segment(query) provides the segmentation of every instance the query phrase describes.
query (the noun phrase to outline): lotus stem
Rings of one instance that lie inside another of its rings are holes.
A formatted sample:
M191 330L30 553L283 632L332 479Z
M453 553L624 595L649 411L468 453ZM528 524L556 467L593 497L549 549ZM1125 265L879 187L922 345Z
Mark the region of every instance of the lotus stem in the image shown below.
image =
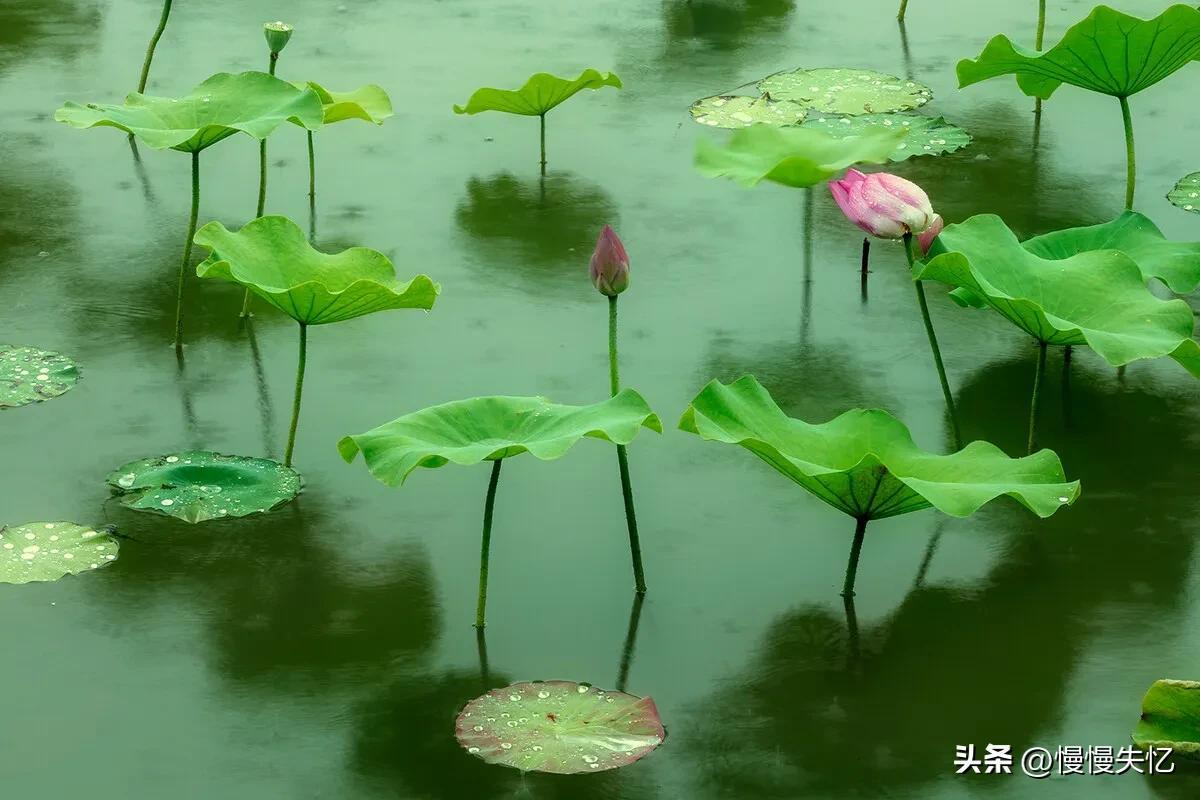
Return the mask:
M1123 119L1126 144L1127 164L1127 176L1125 200L1125 209L1132 210L1134 201L1136 181L1136 155L1133 125L1127 97L1121 96L1119 100Z
M490 671L485 633L484 627L476 627L476 636L477 650L480 668L480 678L482 686L482 690L486 692L491 688Z
M547 162L546 155L546 124L545 113L539 115L540 119L540 166L542 174L545 175Z
M960 431L953 396L950 389L934 328L930 317L926 298L923 288L923 283L919 280L913 280L914 286L924 324L934 359L946 405L950 417L956 449L962 446ZM915 263L915 256L913 250L913 235L907 232L904 236L904 245L909 266L911 271Z
M635 580L635 589L637 593L643 593L647 590L640 548L640 540L632 491L626 446L617 444L617 452L623 499L629 537L632 563ZM615 396L620 390L617 342L617 296L609 296L609 365L611 395Z
M1036 51L1040 51L1043 49L1045 28L1046 24L1046 0L1039 0L1039 8L1035 44Z
M645 597L643 593L635 593L629 619L626 637L623 646L616 686L617 691L625 691L632 659L634 653L642 609Z
M309 164L309 197L315 200L316 176L314 135L314 131L307 130L307 145Z
M860 289L862 302L866 303L868 299L868 281L869 269L870 247L870 241L869 237L864 237L862 245L861 256L861 277L860 281L861 285Z
M300 323L299 348L298 363L291 421L285 453L285 466L291 468L301 406L303 386L306 364L307 334L307 327L306 323Z
M869 518L863 517L856 519L856 525L854 537L845 575L843 587L841 594L843 598L850 598L854 596L854 588L859 561L865 535L866 528Z
M1033 454L1036 444L1036 424L1041 386L1043 382L1047 358L1047 343L1039 340L1039 352L1033 387L1030 412L1027 446L1027 454Z
M908 0L901 0L898 12L897 19L902 23L904 22L908 3Z
M199 151L193 151L192 156L192 199L189 224L184 250L179 269L177 287L177 301L174 344L177 355L182 355L183 321L183 300L186 271L191 259L193 240L197 226L200 197L200 182Z
M259 145L259 180L258 195L255 219L260 218L264 215L267 191L267 139L261 139ZM252 300L252 294L247 287L244 294L243 305L240 314L242 318L250 316L250 312ZM275 75L279 52L270 52L268 73L273 76Z
M485 503L481 548L481 554L476 619L474 626L481 631L486 625L485 617L486 607L489 557L494 505L498 481L503 459L494 459Z
M163 8L158 25L149 42L141 72L137 89L138 93L144 93L148 80L151 65L157 45L163 34L171 11L172 0L164 0Z

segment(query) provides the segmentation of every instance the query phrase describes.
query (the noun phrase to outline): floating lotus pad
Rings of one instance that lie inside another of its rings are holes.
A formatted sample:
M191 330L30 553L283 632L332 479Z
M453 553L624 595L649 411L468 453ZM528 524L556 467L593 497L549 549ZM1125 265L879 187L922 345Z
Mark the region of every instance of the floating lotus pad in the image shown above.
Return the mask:
M58 397L73 388L79 378L79 372L74 362L60 353L24 346L0 344L0 408L13 408Z
M990 443L976 441L950 456L920 451L904 424L883 410L851 410L826 423L814 425L787 416L752 375L726 385L712 381L691 403L680 420L679 428L708 440L740 445L831 506L858 519L880 519L932 507L957 518L969 516L984 504L1007 494L1040 517L1047 517L1078 499L1079 482L1067 482L1058 456L1048 450L1014 460Z
M1143 700L1141 717L1132 735L1133 742L1140 749L1145 750L1153 747L1157 749L1171 748L1174 754L1194 761L1200 759L1200 682L1179 680L1158 680L1149 689Z
M821 116L808 119L803 127L822 131L838 137L860 135L868 126L899 127L906 132L904 139L899 143L889 157L889 161L898 162L914 156L948 154L967 146L972 140L970 134L941 117L933 118L913 115L891 114L870 114L857 116Z
M335 92L327 89L314 81L294 83L296 87L302 89L308 88L315 92L322 102L325 125L351 119L358 119L380 125L394 114L392 103L386 91L378 85L369 84L349 92Z
M1169 201L1176 206L1186 211L1200 214L1200 171L1188 175L1181 179L1167 196Z
M302 478L293 470L269 459L222 455L206 451L187 451L174 454L130 462L109 474L106 480L122 497L123 504L132 509L169 515L193 523L229 517L241 517L269 511L297 497L302 487Z
M546 73L533 74L519 90L480 88L473 93L465 106L454 105L454 113L474 115L488 110L528 116L541 116L584 89L600 89L606 87L622 88L620 77L612 73L602 73L594 69L586 69L575 79L566 79Z
M665 738L665 730L653 700L567 681L523 682L493 690L469 702L457 717L455 736L461 746L488 763L512 767L527 772L570 774L596 772L623 767L640 760L661 745Z
M796 102L775 100L765 97L726 95L705 98L697 101L689 108L693 121L712 127L738 129L757 123L780 126L793 126L803 122L807 113L806 107Z
M115 539L103 531L69 522L37 522L18 526L0 528L0 583L20 584L34 582L54 581L66 576L98 569L117 559L119 546Z
M342 321L382 310L406 308L431 309L441 288L426 276L420 275L407 282L399 282L389 258L369 248L351 248L337 254L322 253L311 246L301 228L286 217L266 216L253 220L235 234L218 222L210 222L196 233L194 242L212 251L209 257L196 268L198 277L223 280L244 286L303 325L316 325Z
M916 267L915 279L941 281L967 291L951 295L961 304L992 308L1035 339L1054 345L1088 345L1114 367L1136 360L1170 355L1194 375L1200 378L1200 346L1192 339L1193 317L1190 307L1182 300L1161 301L1148 290L1141 270L1129 255L1113 249L1086 251L1065 259L1045 259L1026 249L997 215L979 215L945 228L931 248L932 258Z
M917 82L870 70L838 68L816 68L777 73L758 82L758 89L773 99L795 101L820 112L839 114L881 114L915 109L930 101L934 95L929 88Z
M80 129L108 126L132 133L152 148L197 152L241 131L261 140L267 138L279 125L289 121L311 130L320 129L324 115L320 98L310 89L301 90L289 83L262 72L244 72L239 74L219 73L211 76L185 96L178 99L129 94L123 105L67 103L55 113L55 119Z

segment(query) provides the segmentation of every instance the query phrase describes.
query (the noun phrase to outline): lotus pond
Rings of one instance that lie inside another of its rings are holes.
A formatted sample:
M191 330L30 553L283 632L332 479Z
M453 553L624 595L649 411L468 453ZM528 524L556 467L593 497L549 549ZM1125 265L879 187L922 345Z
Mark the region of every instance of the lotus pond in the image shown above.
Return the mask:
M1200 679L1198 356L1190 325L1200 276L1196 83L1200 12L1160 1L1120 0L1119 11L1146 20L1170 14L1155 33L1077 0L1048 4L1045 55L1082 19L1111 23L1143 51L1182 30L1178 43L1117 74L1081 76L1095 60L1031 70L1038 2L910 2L898 27L896 0L854 0L813 10L794 0L604 0L565 7L547 0L173 3L144 84L152 103L129 102L163 6L158 0L0 2L0 547L0 796L18 798L814 798L1196 798L1196 686L1155 681ZM956 774L956 747L1128 747L1132 740L1176 746L1173 775ZM824 184L839 179L852 197L857 166L919 183L947 226L940 237L864 240ZM574 97L535 87L520 103L479 87L516 88L541 71L581 82ZM1128 183L1125 115L1136 132L1136 178ZM619 374L609 356L620 294ZM913 285L941 348L936 365Z

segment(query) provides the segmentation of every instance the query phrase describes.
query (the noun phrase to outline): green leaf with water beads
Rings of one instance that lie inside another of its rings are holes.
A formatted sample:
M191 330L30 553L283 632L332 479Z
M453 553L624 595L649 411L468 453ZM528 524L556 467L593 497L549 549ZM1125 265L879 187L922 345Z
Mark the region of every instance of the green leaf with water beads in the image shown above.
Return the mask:
M922 84L890 75L869 70L843 68L816 68L777 73L758 82L758 90L773 99L795 101L820 112L851 115L868 114L884 114L918 108L932 99L932 91Z
M1111 96L1127 98L1167 77L1193 60L1200 59L1200 11L1186 5L1173 5L1154 19L1143 20L1104 6L1095 7L1087 18L1070 28L1059 43L1045 52L1037 52L1015 45L1006 36L998 35L988 43L977 59L960 61L957 70L960 88L1002 75L1015 75L1019 86L1026 95L1047 99L1064 83Z
M222 280L244 286L300 323L310 325L334 323L389 309L415 308L430 309L441 288L425 275L419 275L407 282L398 282L391 261L383 254L367 248L355 247L336 254L327 254L312 248L301 228L287 217L265 216L252 221L237 232L231 232L219 222L210 222L196 233L195 242L212 252L197 268L198 277Z
M1200 172L1195 172L1180 179L1166 198L1174 205L1186 211L1200 214Z
M939 117L934 118L914 115L894 114L870 114L857 116L821 116L808 119L802 127L822 131L837 137L860 135L869 126L898 127L905 131L905 135L890 155L889 160L893 162L903 161L914 156L929 155L937 156L954 152L970 144L972 140L971 134Z
M163 514L194 523L215 519L241 517L269 511L295 498L304 485L299 474L279 463L268 459L224 455L206 451L186 451L163 456L136 460L123 465L108 475L106 480L125 506L137 510Z
M351 119L358 119L380 125L394 114L392 103L386 91L378 85L369 84L348 92L337 92L329 90L315 82L309 81L294 83L300 89L308 88L315 92L320 99L323 107L325 125Z
M735 129L748 127L756 123L780 126L792 126L800 124L807 114L807 108L797 102L759 97L726 95L704 98L693 103L690 109L691 118L696 122L711 127Z
M0 409L18 407L58 397L71 389L79 379L79 372L74 362L60 353L24 346L0 344Z
M1067 481L1057 455L1047 449L1023 458L1013 459L988 442L976 441L950 456L920 451L904 424L883 410L851 410L826 423L814 425L787 416L753 376L746 376L728 385L713 380L691 403L680 420L679 427L706 440L740 445L828 504L858 519L879 519L933 507L954 517L966 517L996 498L1007 495L1042 518L1077 500L1080 483Z
M859 136L835 137L821 131L802 128L782 128L760 124L734 132L727 145L722 148L703 138L697 142L695 165L698 171L709 177L727 177L750 187L766 180L793 187L807 187L825 181L856 163L885 163L905 135L903 130L879 126L865 129Z
M456 401L419 410L367 432L343 438L338 444L340 455L350 463L361 451L370 473L390 487L403 484L412 471L420 467L437 468L449 463L472 465L487 460L507 458L527 452L542 460L557 460L582 438L596 438L622 445L629 445L642 427L661 433L661 422L639 393L627 388L615 396L596 404L577 406L555 404L543 397L489 396Z
M561 774L591 773L623 767L642 759L656 749L665 740L665 730L654 701L617 691L606 691L584 684L558 680L542 682L526 682L495 689L467 703L454 723L456 740L466 751L488 763L512 767L522 771Z
M1156 681L1149 689L1143 700L1141 717L1132 735L1133 742L1141 750L1171 748L1174 755L1193 760L1200 760L1200 682L1164 679Z
M938 280L967 291L954 297L962 304L990 307L1037 340L1054 345L1087 345L1115 367L1135 360L1170 356L1200 378L1200 346L1192 339L1193 317L1190 307L1181 300L1161 301L1148 290L1142 271L1128 254L1112 249L1083 251L1068 258L1048 259L1027 250L997 215L979 215L947 227L938 237L925 264L917 264L915 280ZM1086 228L1081 230L1080 241L1091 235Z
M454 113L474 115L488 110L528 116L541 116L584 89L600 89L606 87L622 88L622 82L615 73L602 73L594 69L586 69L575 79L562 78L546 73L533 74L519 90L480 88L472 94L465 106L454 105Z
M123 105L67 103L54 114L56 120L81 129L108 126L133 134L152 148L197 152L241 131L264 140L282 124L289 121L313 131L320 128L324 116L320 98L310 89L301 89L265 73L252 71L237 74L219 73L212 76L181 98L165 98L131 93Z
M119 547L118 541L106 532L69 522L39 522L11 527L0 527L0 583L19 584L57 580L63 577L99 569L117 559Z

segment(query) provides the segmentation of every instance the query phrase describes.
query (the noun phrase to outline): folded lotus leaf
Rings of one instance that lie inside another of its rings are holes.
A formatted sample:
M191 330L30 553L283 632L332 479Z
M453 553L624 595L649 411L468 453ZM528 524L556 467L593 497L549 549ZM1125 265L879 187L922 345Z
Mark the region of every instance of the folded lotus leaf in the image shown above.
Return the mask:
M920 451L904 424L883 410L849 410L828 423L814 425L786 416L763 386L751 375L726 385L714 380L693 400L680 419L679 428L708 440L740 445L828 504L858 519L880 519L932 507L956 517L966 517L996 498L1008 495L1042 518L1077 500L1080 483L1067 481L1057 454L1047 450L1014 460L990 443L977 441L948 456Z
M575 80L563 78L546 73L533 74L519 90L480 88L472 94L465 106L454 105L455 114L475 114L487 111L495 111L528 116L541 116L584 89L599 89L609 86L620 89L623 83L615 73L602 73L594 69L586 69Z
M885 163L905 136L905 130L879 126L867 128L858 136L836 137L817 130L801 128L781 128L761 123L734 132L727 145L722 148L705 139L698 140L695 161L696 170L709 177L727 177L750 187L766 180L797 188L812 186L824 181L856 163Z
M744 128L757 123L781 126L792 126L800 124L806 118L807 108L799 103L787 100L776 100L766 97L755 97L731 95L723 95L700 99L694 102L690 108L691 117L696 122L711 127L735 129Z
M915 279L940 281L968 291L955 297L963 304L990 307L1037 340L1055 345L1087 345L1115 367L1135 360L1170 356L1200 378L1200 347L1192 340L1193 316L1190 307L1181 300L1161 301L1150 292L1138 264L1127 254L1114 249L1088 250L1068 258L1048 259L1027 250L997 215L978 215L963 222L946 227L931 250L935 255L916 269ZM1086 241L1094 232L1081 231L1078 241ZM1050 241L1060 246L1072 236Z
M58 397L73 388L79 379L79 371L74 362L63 354L32 347L0 344L0 409L18 407Z
M1185 5L1173 5L1153 19L1143 20L1102 5L1094 8L1087 18L1070 28L1059 43L1045 52L1038 52L1017 46L1005 36L999 34L988 43L977 59L960 61L957 70L960 88L998 76L1013 74L1025 95L1048 99L1062 83L1117 97L1129 97L1167 77L1193 60L1200 59L1200 11Z
M813 68L777 73L758 82L759 91L773 99L795 101L821 112L843 114L874 114L910 110L921 106L933 99L932 91L927 87L914 81L870 70L846 68Z
M163 98L133 93L128 95L123 105L67 103L55 113L55 119L77 128L114 127L134 135L154 149L173 149L186 152L197 152L241 131L261 140L268 137L279 125L289 121L311 130L320 128L324 116L320 98L311 89L301 89L265 73L252 71L235 74L219 73L211 76L182 98Z
M1141 717L1132 735L1133 742L1141 750L1171 748L1174 755L1193 760L1200 760L1200 682L1164 679L1156 681L1149 689L1143 700Z
M115 538L104 531L68 522L40 522L10 527L0 527L0 583L20 584L32 582L51 581L103 567L117 559L119 546Z
M802 127L823 131L837 137L856 136L869 126L898 127L905 131L905 135L888 158L894 163L916 156L949 154L967 146L972 140L971 135L962 129L947 122L944 118L902 114L868 114L856 116L815 116L807 120Z
M310 325L333 323L388 309L413 308L430 309L441 288L425 275L419 275L407 282L399 282L389 259L383 254L367 248L355 247L336 254L327 254L314 249L299 226L288 218L280 216L265 216L253 220L237 232L231 232L219 222L210 222L196 233L195 242L212 252L197 268L197 276L222 280L243 285L300 323Z
M380 125L388 118L394 115L392 103L386 91L378 85L369 84L348 92L333 92L314 81L294 83L300 89L308 88L315 92L320 99L323 107L325 125L351 119L358 119Z
M1200 214L1200 172L1195 172L1184 177L1178 182L1168 195L1168 200L1174 205L1186 211Z
M371 474L389 486L401 485L417 467L437 468L449 463L467 465L515 456L527 452L542 460L554 460L564 455L579 440L586 437L601 439L622 445L630 444L642 427L662 433L661 422L638 392L628 388L613 397L595 404L581 406L559 405L541 397L488 396L456 401L419 410L367 432L343 438L338 445L341 456L351 463L360 451Z

